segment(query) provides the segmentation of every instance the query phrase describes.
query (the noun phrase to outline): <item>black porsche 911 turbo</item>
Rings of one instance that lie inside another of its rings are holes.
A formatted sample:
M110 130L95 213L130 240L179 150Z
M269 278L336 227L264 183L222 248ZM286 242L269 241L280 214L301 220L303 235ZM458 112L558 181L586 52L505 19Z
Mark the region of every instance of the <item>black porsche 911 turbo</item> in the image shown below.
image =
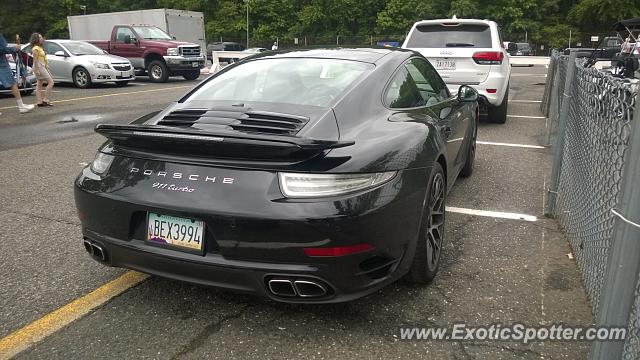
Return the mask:
M348 301L371 293L404 276L418 283L430 283L438 269L444 233L446 195L457 177L472 175L478 117L477 92L465 85L453 96L431 64L417 52L395 49L329 49L260 54L232 65L208 78L166 109L124 125L97 124L95 131L109 139L75 181L75 197L86 250L97 260L109 266L123 267L174 279L265 296L277 301L315 303Z

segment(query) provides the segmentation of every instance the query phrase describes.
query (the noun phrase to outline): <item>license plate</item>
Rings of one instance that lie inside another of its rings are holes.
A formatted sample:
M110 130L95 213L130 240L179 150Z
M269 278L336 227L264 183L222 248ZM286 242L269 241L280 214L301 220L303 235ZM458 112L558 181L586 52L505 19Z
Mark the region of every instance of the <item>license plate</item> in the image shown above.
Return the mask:
M455 70L456 68L456 64L455 60L441 59L437 59L435 62L435 66L436 70Z
M148 213L148 228L147 240L152 243L197 251L202 251L204 243L204 222L202 221L152 213Z
M192 67L199 67L199 63L197 62L192 62Z

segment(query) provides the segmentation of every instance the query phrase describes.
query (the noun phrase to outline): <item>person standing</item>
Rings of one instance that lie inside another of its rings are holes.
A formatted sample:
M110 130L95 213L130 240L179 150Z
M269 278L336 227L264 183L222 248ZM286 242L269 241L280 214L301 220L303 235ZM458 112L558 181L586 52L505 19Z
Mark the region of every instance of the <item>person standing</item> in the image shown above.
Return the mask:
M11 89L11 92L16 100L18 107L20 113L26 113L34 109L34 105L27 105L23 103L18 86L17 87L16 79L13 74L6 57L7 54L17 53L20 45L19 42L14 46L9 46L2 33L0 33L0 84L5 87ZM15 70L19 72L19 69Z
M30 43L32 47L33 63L33 70L36 76L37 81L36 84L36 88L37 106L39 107L54 106L50 103L49 98L54 84L48 65L48 60L46 56L46 53L43 48L44 42L44 37L39 33L33 33L30 38ZM47 85L45 90L44 97L42 97L42 87L45 81Z
M271 48L272 51L278 50L278 46L277 42L274 42Z

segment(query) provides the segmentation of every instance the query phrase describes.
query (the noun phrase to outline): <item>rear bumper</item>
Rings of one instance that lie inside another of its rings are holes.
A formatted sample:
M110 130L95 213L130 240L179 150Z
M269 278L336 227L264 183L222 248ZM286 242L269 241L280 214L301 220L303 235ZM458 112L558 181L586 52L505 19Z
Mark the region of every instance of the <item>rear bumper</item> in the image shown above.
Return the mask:
M469 84L476 90L487 106L498 106L501 104L507 89L509 81L509 74L504 74L494 71L490 73L484 82L477 84ZM461 85L455 84L446 84L452 94L456 94ZM491 88L496 92L489 92Z
M164 277L267 297L277 301L313 303L343 302L367 295L403 276L409 269L418 235L424 191L421 187L429 169L400 172L396 178L379 188L344 198L315 203L307 201L296 203L257 200L254 204L243 204L235 208L254 208L257 213L231 214L221 207L210 205L210 209L177 210L156 204L150 199L145 203L134 203L124 199L87 190L84 184L88 180L81 175L76 182L75 191L76 204L82 221L83 237L105 249L107 265L128 268ZM140 226L146 231L146 212L155 212L203 220L208 231L204 254L189 253L156 246L145 241L145 233L136 231ZM267 280L273 277L317 279L329 287L328 295L315 298L287 297L276 296L268 290ZM309 247L349 246L366 242L375 248L370 251L336 257L307 257L302 249Z

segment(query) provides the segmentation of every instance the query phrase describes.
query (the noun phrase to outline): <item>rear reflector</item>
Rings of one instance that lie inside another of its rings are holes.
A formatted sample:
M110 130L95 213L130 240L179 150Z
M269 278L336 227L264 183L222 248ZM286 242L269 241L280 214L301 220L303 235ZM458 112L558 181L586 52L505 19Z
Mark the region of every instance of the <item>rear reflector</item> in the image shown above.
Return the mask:
M501 51L492 51L490 52L478 52L474 53L472 57L474 61L478 64L483 65L501 64L504 58L504 53Z
M338 247L316 248L304 248L304 252L306 256L313 257L335 257L358 253L370 251L374 249L372 245L364 243L350 246Z
M495 94L497 91L497 89L487 89L487 91L486 89L487 93Z

